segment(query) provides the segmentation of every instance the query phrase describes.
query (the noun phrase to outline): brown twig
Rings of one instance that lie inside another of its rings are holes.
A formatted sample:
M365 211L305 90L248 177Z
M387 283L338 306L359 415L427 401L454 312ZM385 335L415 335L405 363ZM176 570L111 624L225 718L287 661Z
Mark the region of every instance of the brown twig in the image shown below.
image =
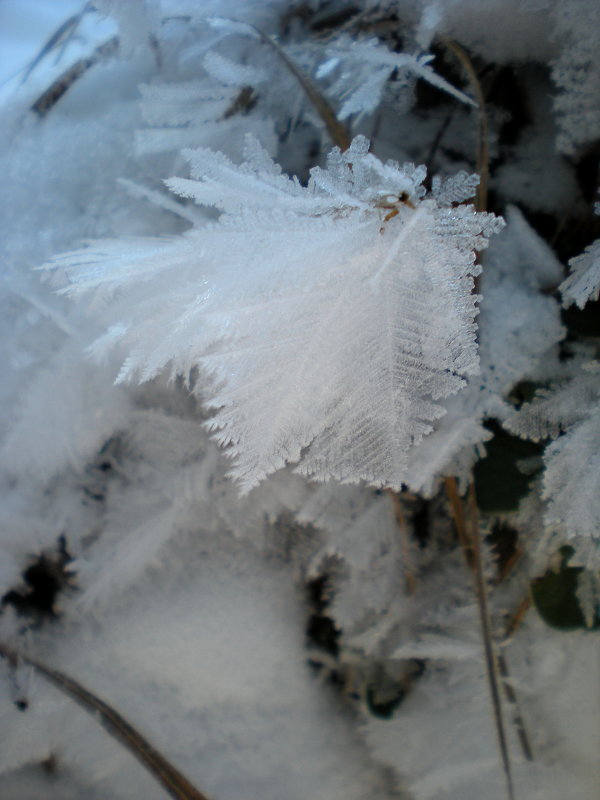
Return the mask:
M45 57L61 44L64 47L65 42L68 42L79 25L84 15L89 9L89 4L85 4L84 8L64 21L51 35L45 42L37 54L26 67L21 80L21 84L25 83L33 72Z
M473 573L477 597L490 693L493 707L496 729L506 783L508 796L511 800L515 798L508 741L504 721L499 685L499 670L493 643L491 622L481 546L481 539L479 527L478 511L474 483L470 482L468 497L470 513L472 550L473 556Z
M94 65L104 58L111 56L117 52L119 44L119 37L113 37L96 48L91 55L77 61L70 67L32 104L30 109L43 118L77 80Z
M270 37L258 29L262 41L270 45L300 84L308 98L323 121L334 144L344 151L350 147L351 140L347 130L338 119L332 107L324 97L286 54L282 48Z
M521 546L517 545L514 551L502 566L497 579L498 584L502 583L514 570L524 556L524 551Z
M531 762L534 760L533 752L524 720L520 709L517 695L512 685L508 665L505 656L500 650L497 654L497 661L498 667L502 680L505 696L514 708L514 712L512 719L523 754L526 759Z
M294 63L287 55L283 49L274 39L252 24L235 20L229 20L237 26L246 28L274 51L289 71L296 79L321 118L334 144L344 151L350 147L351 139L349 134L345 127L338 119L332 107L304 73Z
M180 800L207 800L206 796L192 785L184 775L153 747L147 739L143 736L113 708L77 682L63 673L0 642L0 657L4 657L13 668L21 662L31 667L39 674L65 694L98 720L108 733L129 751L163 787L170 797Z
M484 95L479 79L469 56L465 50L454 41L442 37L442 43L452 52L462 65L467 75L472 90L476 98L478 106L478 127L477 148L476 169L480 177L480 181L475 196L475 206L478 211L485 211L487 207L489 172L489 128Z
M455 529L469 569L473 570L473 556L472 547L467 529L462 503L458 489L457 480L453 477L446 477L444 481L446 494L450 503L453 520L455 525Z
M472 575L477 599L488 681L500 754L509 800L515 800L515 796L510 757L502 707L500 690L499 669L494 649L487 591L484 572L476 497L473 483L470 484L468 497L470 524L471 531L469 536L462 504L455 477L446 477L445 482L446 492L451 506L458 537L464 552L465 559Z
M519 628L532 603L531 596L529 592L528 592L519 605L516 611L509 619L505 627L504 634L504 642L508 641L516 632Z

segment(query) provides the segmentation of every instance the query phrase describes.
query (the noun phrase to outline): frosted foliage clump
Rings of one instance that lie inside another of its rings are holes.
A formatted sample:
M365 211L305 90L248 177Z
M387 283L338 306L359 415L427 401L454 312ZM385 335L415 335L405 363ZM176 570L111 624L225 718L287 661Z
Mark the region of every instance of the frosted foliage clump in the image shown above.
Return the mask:
M197 367L213 379L205 403L215 411L209 425L234 461L232 472L246 491L287 462L298 462L303 475L400 487L406 479L407 457L444 411L437 401L460 390L466 376L478 370L475 336L476 297L473 293L473 276L480 270L473 255L502 224L491 215L476 213L471 205L453 206L446 191L442 203L424 193L425 169L377 160L364 137L357 137L346 153L334 148L324 168L313 168L308 186L286 177L254 138L246 139L246 162L238 167L221 154L205 150L187 151L194 179L170 179L169 186L175 192L223 211L218 223L192 229L178 239L99 243L51 262L65 270L71 283L64 291L74 296L91 293L97 305L102 300L108 331L95 350L116 342L130 350L118 379L150 379L169 364L173 373L187 375ZM458 197L471 192L474 181L464 178Z
M552 63L552 76L560 90L555 100L555 105L560 131L557 142L559 149L568 154L575 153L578 148L595 140L600 124L600 110L597 100L600 90L600 66L596 55L598 31L600 27L600 8L595 0L570 0L570 2L557 2L553 11L555 22L555 36L562 39L563 47Z
M480 370L462 391L444 401L445 414L435 424L435 431L410 453L408 483L410 490L429 496L435 494L444 475L453 474L467 486L474 463L485 453L484 443L493 436L484 423L487 418L503 419L513 410L509 398L512 389L521 382L555 374L558 362L557 345L564 336L558 302L543 291L560 279L562 267L550 249L528 224L516 207L509 207L506 214L507 224L501 235L492 240L482 259L483 271L480 283L482 297L478 319ZM459 173L443 181L433 178L432 190L439 203L459 201L474 191L473 176Z
M166 82L162 80L140 86L141 97L140 108L145 125L135 133L136 152L140 155L171 151L177 152L187 147L223 147L223 125L227 122L227 154L237 157L241 154L245 135L251 132L260 138L271 150L275 149L273 124L269 117L237 113L251 107L255 101L254 87L261 87L267 76L264 70L240 64L209 50L198 69L204 68L207 76L187 81Z
M44 4L44 16L15 36L18 3L1 4L0 47L3 64L26 32L33 62L9 82L3 80L29 58L25 50L1 79L0 317L0 800L160 800L165 792L125 747L25 662L27 656L71 677L113 707L210 800L355 800L589 800L598 793L598 657L600 622L600 340L596 304L600 282L598 216L598 3L593 0L309 0L85 0L63 20L64 2ZM495 654L502 674L498 688L514 788L510 795L489 688ZM472 574L487 586L487 612Z
M356 40L346 35L340 35L327 44L322 62L316 71L316 78L331 80L328 95L340 102L339 118L344 120L355 114L372 112L379 106L386 84L393 74L395 88L405 92L411 90L415 79L420 78L465 104L473 104L471 98L437 74L429 64L434 57L427 55L418 56L406 53L393 53L375 37Z
M550 389L540 390L532 402L525 405L508 419L506 425L513 432L536 441L548 438L552 439L544 454L543 496L547 501L545 523L570 537L581 537L586 550L600 542L600 531L598 501L600 490L598 463L598 450L600 439L600 364L595 361L584 364L572 379Z
M600 240L597 240L586 249L583 254L570 260L571 274L561 283L560 288L565 306L575 304L582 309L589 300L597 300L600 293Z

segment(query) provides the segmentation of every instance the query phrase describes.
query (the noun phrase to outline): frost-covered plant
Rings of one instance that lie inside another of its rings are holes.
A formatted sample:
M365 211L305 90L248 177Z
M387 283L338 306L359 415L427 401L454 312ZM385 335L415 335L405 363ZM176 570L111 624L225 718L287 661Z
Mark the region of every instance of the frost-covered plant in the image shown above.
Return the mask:
M159 786L72 704L43 682L45 673L81 701L81 683L108 701L209 798L407 798L590 798L597 780L598 540L598 398L598 218L593 216L598 122L593 92L600 64L592 44L594 2L540 0L343 2L104 0L75 16L50 40L23 84L4 101L3 129L2 354L0 626L0 793L3 798L160 797L197 797L153 755ZM492 714L485 671L498 695ZM117 27L93 30L100 13ZM483 659L478 607L488 650Z
M325 169L314 167L307 187L283 174L254 139L247 139L244 164L237 166L222 155L203 150L185 151L196 180L175 178L167 182L173 191L222 210L218 223L198 225L179 240L105 241L51 263L68 275L70 296L92 293L94 303L111 304L107 332L91 346L102 356L108 345L123 344L129 352L116 380L149 380L169 366L172 375L189 375L195 367L208 375L211 383L198 379L195 388L216 411L209 424L235 461L232 473L247 491L276 469L301 458L300 472L323 480L364 481L398 490L408 481L408 456L445 410L435 402L457 392L478 366L475 339L475 251L485 247L489 233L501 227L492 216L475 212L471 204L456 204L473 195L473 181L464 173L447 187L438 182L431 198L424 197L424 169L381 162L368 152L368 140L358 136L347 151L332 150Z

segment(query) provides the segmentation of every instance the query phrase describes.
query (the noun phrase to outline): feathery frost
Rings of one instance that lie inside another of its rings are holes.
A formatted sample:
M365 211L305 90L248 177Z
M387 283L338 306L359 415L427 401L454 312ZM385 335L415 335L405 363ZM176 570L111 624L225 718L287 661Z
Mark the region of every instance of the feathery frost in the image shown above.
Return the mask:
M348 151L332 150L325 169L314 167L307 187L283 174L255 139L247 138L245 163L238 167L224 155L201 149L186 152L194 178L168 180L172 191L222 211L217 223L196 227L177 239L93 242L88 249L54 259L50 266L64 268L71 284L64 290L73 297L91 292L107 320L107 333L93 347L99 353L118 341L128 352L118 379L150 379L169 364L173 374L187 375L197 367L212 378L205 403L216 411L209 425L235 462L232 472L246 491L287 462L298 462L301 473L320 479L361 480L398 489L406 479L407 456L444 412L438 401L460 390L466 375L478 372L475 323L477 297L473 292L473 278L479 271L474 252L485 248L489 234L501 229L503 221L456 202L472 195L474 182L466 173L437 188L434 196L424 195L425 168L380 161L368 151L368 140L358 136Z
M0 406L0 639L74 676L128 717L210 797L275 800L312 797L435 800L506 800L488 699L473 590L441 482L452 474L463 488L474 478L491 617L507 670L505 713L517 798L589 800L598 784L597 731L599 598L600 392L598 341L577 327L592 308L561 315L560 300L581 306L598 295L598 240L589 207L598 115L598 0L375 0L351 4L334 0L97 0L56 30L4 104L0 134L3 171L0 306ZM0 794L3 800L162 797L132 758L26 668L1 666L0 683ZM490 204L508 223L479 260L476 254L503 222L466 204L479 182L473 171L481 130L467 94L467 72L446 44L458 43L484 84L488 133ZM327 103L346 124L350 150L328 152ZM545 443L544 455L521 460L523 449L499 428ZM46 284L30 268L85 241L81 250L53 258ZM45 606L35 583L40 567L51 590ZM99 12L114 23L90 35ZM364 484L403 487L397 494Z
M570 260L571 274L561 283L560 288L565 306L575 304L582 309L589 300L597 300L600 293L600 239L593 243L580 255Z
M513 432L536 441L551 438L544 455L545 470L542 495L548 503L545 515L545 523L569 537L580 537L584 549L600 543L600 472L599 467L600 437L600 364L596 362L585 363L578 374L551 389L540 389L533 401L525 405L507 421L506 427Z

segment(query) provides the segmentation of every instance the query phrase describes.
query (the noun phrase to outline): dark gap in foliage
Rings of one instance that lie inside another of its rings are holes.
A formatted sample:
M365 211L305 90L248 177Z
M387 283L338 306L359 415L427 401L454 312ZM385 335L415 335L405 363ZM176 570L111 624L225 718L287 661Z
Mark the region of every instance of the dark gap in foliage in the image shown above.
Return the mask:
M533 120L528 100L527 94L522 85L517 72L512 66L502 66L487 77L485 92L487 103L501 109L507 113L507 119L500 127L498 137L502 147L515 145L525 129L531 125Z
M430 505L430 500L423 500L416 508L411 518L412 520L413 535L421 549L425 548L430 540L430 527L429 523Z
M0 603L4 607L11 606L18 615L30 619L35 625L57 617L56 602L59 595L65 588L72 586L72 574L68 567L73 558L67 548L66 538L62 535L58 540L56 550L43 552L32 561L24 570L22 574L22 585L5 593Z
M478 461L474 468L475 487L480 510L486 513L514 511L529 489L529 485L541 467L542 445L521 439L508 433L494 420L488 420L484 425L495 434L492 439L486 443L486 457ZM538 457L540 460L539 469L523 471L518 463Z
M508 524L504 522L498 522L493 526L491 534L487 537L487 542L491 545L495 558L498 575L501 577L517 556L519 551L518 540L518 532Z
M576 175L584 200L591 205L598 200L598 194L600 179L600 140L597 140L588 146L580 156L576 164Z
M326 612L329 603L328 588L329 576L325 574L308 582L307 587L309 606L311 610L306 627L306 634L309 645L325 652L336 658L339 654L339 639L340 633L336 628L332 620Z
M580 309L574 305L562 310L561 314L563 323L568 328L568 334L567 341L575 341L582 338L600 338L600 301L588 301L584 308Z
M508 398L515 406L518 410L523 405L532 401L533 401L538 390L542 388L546 388L546 384L532 381L521 381L513 387Z
M383 663L365 661L362 665L360 657L355 665L346 663L340 658L342 649L340 638L342 633L327 614L330 598L329 587L330 575L324 574L306 583L306 588L311 611L306 628L307 641L314 654L308 657L308 664L340 695L357 702L362 701L364 708L373 716L383 719L390 719L409 693L414 682L426 671L426 661L422 659L404 659L396 674L391 675ZM324 654L322 660L318 653Z
M94 504L105 502L108 489L108 482L116 473L117 465L122 456L123 442L120 436L113 436L106 441L98 452L96 459L85 469L88 480L82 487L84 501L91 500Z
M57 757L54 753L50 753L47 757L40 762L40 766L44 773L49 776L53 776L57 773L58 769L58 761Z
M404 671L401 679L392 680L382 669L380 675L367 685L365 696L368 709L375 716L382 719L389 719L393 717L394 713L408 695L414 682L425 673L427 662L423 659L411 659L404 662Z

